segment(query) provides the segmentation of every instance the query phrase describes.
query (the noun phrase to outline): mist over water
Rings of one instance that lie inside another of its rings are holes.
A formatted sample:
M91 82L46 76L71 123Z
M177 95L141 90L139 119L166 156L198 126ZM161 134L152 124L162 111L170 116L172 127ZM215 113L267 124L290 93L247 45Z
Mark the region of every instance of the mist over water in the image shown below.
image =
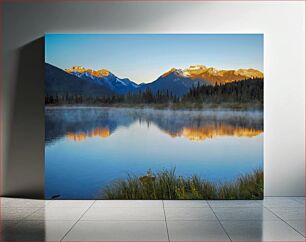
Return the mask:
M146 174L147 170L157 171L175 167L177 175L190 176L197 174L204 178L217 182L229 181L235 179L238 175L248 173L254 169L263 167L263 113L259 111L240 111L222 110L202 111L139 109L135 108L65 107L52 107L45 110L46 129L45 164L45 187L46 199L58 194L63 198L75 199L95 198L104 187L119 178L126 178L129 173L140 176Z

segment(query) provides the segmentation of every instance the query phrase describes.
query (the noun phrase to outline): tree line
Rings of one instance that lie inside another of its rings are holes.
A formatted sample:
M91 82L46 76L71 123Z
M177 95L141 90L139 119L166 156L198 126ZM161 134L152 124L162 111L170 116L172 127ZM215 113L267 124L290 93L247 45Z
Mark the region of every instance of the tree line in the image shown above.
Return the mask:
M187 93L183 96L178 96L167 90L161 90L153 91L149 88L143 91L128 92L128 93L120 95L118 94L114 94L107 96L98 97L94 96L89 96L67 93L64 95L45 95L45 104L52 105L75 104L115 104L119 103L136 104L156 104L179 103L184 103L188 102L197 103L211 103L234 102L258 102L263 103L263 79L259 78L245 80L223 84L216 83L214 86L197 84L197 85L191 87Z
M255 101L263 103L263 78L253 78L255 79L250 79L228 83L221 85L217 83L213 86L204 85L200 87L199 83L196 87L192 87L187 94L183 96L182 101L197 102L201 103L202 102L211 103L234 102L238 102L242 103Z
M168 103L172 102L173 103L177 102L181 100L178 96L174 95L171 91L167 90L158 90L155 92L148 88L147 90L133 92L129 91L127 94L123 95L114 94L107 96L98 97L92 96L86 96L68 93L64 95L45 95L45 104L61 105L62 104L114 104L118 103L139 104L162 103Z

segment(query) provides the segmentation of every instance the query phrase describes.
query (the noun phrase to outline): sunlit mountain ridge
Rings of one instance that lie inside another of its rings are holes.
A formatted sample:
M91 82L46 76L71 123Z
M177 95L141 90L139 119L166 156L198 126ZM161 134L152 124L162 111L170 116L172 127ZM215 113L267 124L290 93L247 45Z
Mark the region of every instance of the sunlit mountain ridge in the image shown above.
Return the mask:
M190 89L198 85L203 86L208 86L217 84L224 84L253 79L256 81L263 81L263 73L255 69L220 70L202 65L194 65L184 69L179 69L173 68L162 74L155 80L149 83L138 84L127 78L120 78L109 70L105 69L94 70L81 66L75 66L62 70L47 63L46 62L45 71L46 94L54 97L58 95L78 95L90 97L120 95L133 94L150 90L154 95L161 92L178 97L182 97L188 93Z
M91 74L92 75L98 77L102 77L107 76L111 73L109 71L105 69L97 70L88 69L82 66L73 66L73 67L65 69L64 70L69 73L73 73L75 72L82 73L86 72Z
M203 65L194 65L184 69L179 69L173 68L171 69L167 72L162 75L164 77L172 73L175 73L182 76L189 77L193 79L198 79L207 81L209 84L213 85L217 83L219 84L223 84L231 82L244 80L250 78L263 78L264 76L262 72L258 70L250 68L250 69L227 70L219 70L215 68L211 67L207 67Z
M134 89L138 88L138 85L127 78L120 78L115 75L108 70L104 69L96 70L86 68L82 66L74 66L72 67L64 70L65 72L78 77L80 78L99 85L103 88L111 90L111 92L117 93L119 94L123 94L129 91L133 91Z
M112 95L113 91L109 88L105 86L102 86L98 83L81 78L76 75L73 75L57 67L47 63L45 63L45 92L46 96L51 96L54 98L57 96L64 96L68 94L71 95L76 95L96 97L101 96Z
M208 82L209 84L213 84L217 83L221 84L248 79L249 78L263 78L264 74L260 71L252 68L246 69L229 70L217 69L213 67L207 67L204 65L192 65L187 68L183 69L172 68L168 71L162 74L160 77L164 77L172 73L185 77L189 77L193 79L201 79ZM110 71L105 69L95 70L83 67L84 66L73 66L73 67L65 69L64 70L69 73L87 73L93 76L98 77L105 77L110 75L111 73Z

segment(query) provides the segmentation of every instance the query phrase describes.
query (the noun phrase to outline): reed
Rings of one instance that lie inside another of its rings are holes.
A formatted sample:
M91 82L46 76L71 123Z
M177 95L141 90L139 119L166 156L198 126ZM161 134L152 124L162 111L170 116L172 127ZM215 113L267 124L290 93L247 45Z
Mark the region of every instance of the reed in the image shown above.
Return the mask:
M263 199L263 171L259 169L253 171L249 174L239 176L238 178L231 182L221 183L214 183L195 175L191 177L187 177L176 176L175 169L165 170L153 173L150 169L145 176L139 177L130 174L127 179L119 179L105 188L99 198L106 199L125 199L129 200L144 199L148 200L163 199L215 199Z

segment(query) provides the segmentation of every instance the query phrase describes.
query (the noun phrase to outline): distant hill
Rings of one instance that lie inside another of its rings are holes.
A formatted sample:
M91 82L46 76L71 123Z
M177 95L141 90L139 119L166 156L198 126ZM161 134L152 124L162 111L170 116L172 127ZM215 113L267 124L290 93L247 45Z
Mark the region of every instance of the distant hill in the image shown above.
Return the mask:
M98 84L93 82L89 82L89 81L70 74L52 65L45 63L45 90L46 96L65 95L67 94L72 95L93 96L107 96L112 95L113 91L106 87L104 87Z

